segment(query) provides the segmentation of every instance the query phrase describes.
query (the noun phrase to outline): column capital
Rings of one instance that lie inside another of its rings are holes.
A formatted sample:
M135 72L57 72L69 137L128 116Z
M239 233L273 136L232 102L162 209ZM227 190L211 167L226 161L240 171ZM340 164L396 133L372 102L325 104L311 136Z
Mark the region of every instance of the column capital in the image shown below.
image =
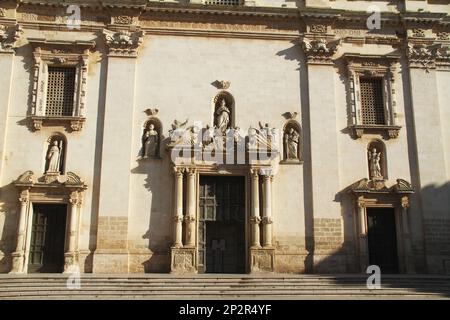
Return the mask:
M336 52L338 48L341 43L341 39L337 39L321 36L310 35L301 38L302 47L305 53L307 60L307 64L329 65L333 65L332 57Z
M143 44L144 31L140 30L135 31L123 30L113 30L103 29L103 33L105 40L107 46L109 50L108 56L117 57L124 57L133 58L137 57L139 47Z
M14 53L14 49L16 48L16 43L20 36L23 31L21 27L17 24L12 26L8 26L1 24L0 25L0 53Z
M262 175L265 180L270 178L271 180L273 177L273 172L274 172L273 168L269 167L267 168L262 168L259 170L259 174Z
M183 220L183 216L173 216L172 218L173 222L182 222Z
M410 205L409 201L409 197L407 196L403 196L401 199L401 205L403 209L408 209Z
M174 175L178 177L182 176L185 171L185 168L181 167L173 167L173 173L176 174Z
M258 179L259 177L259 169L254 168L250 168L250 175L251 175L253 179Z
M195 216L186 215L184 218L184 221L187 222L192 222L196 221L196 220Z
M19 198L19 202L23 205L27 204L29 201L29 191L27 190L25 190L21 192Z
M258 216L254 216L250 218L250 222L253 224L260 224L261 222L261 218Z
M82 201L80 193L77 191L75 191L71 193L69 197L69 203L74 206L80 206L82 203Z
M186 173L187 171L188 176L192 176L196 174L197 171L196 168L195 168L189 167L191 168L186 168Z
M273 220L271 216L263 216L261 220L262 224L272 224L273 222Z
M365 208L366 205L365 200L363 196L359 196L361 197L358 197L357 202L358 208Z

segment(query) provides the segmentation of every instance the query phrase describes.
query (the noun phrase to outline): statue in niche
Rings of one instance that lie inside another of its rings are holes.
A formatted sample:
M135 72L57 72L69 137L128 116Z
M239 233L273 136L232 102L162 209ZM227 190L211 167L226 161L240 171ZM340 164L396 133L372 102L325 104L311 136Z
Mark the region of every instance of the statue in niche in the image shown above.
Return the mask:
M144 158L154 157L158 157L159 155L159 135L153 123L150 123L147 130L145 130L143 140L143 152Z
M62 145L62 141L54 140L52 141L46 157L47 163L47 169L46 173L61 173L60 162L61 164Z
M375 147L371 149L373 150L369 150L368 153L369 164L370 176L371 179L382 179L383 177L381 170L380 162L381 158L381 152L377 152L377 150Z
M216 117L215 120L216 126L221 133L224 134L229 127L230 125L230 109L227 107L225 99L223 98L220 103L220 105L217 109L215 113Z
M284 144L286 155L286 159L289 160L298 160L299 134L295 128L291 127L289 127L286 131L284 135Z

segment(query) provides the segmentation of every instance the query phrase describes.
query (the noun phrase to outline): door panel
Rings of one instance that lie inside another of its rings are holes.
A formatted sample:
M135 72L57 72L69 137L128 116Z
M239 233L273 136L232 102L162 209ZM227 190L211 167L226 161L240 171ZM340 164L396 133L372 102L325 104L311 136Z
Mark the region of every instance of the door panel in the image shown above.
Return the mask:
M395 210L391 208L367 208L368 230L369 262L372 265L378 265L383 273L398 273L398 258L396 233L395 214Z
M211 273L245 273L245 177L220 177L200 176L199 223L199 271Z
M41 272L50 273L63 271L64 261L65 232L66 226L66 205L49 205L35 204L33 207L33 216L28 270L30 273L37 272Z

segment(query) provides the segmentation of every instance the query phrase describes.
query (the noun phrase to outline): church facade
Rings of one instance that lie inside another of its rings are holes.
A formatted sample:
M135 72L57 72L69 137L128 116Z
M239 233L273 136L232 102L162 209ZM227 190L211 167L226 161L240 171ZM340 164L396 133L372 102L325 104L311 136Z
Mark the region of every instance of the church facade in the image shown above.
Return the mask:
M74 0L70 5L51 0L0 1L0 273L68 272L95 273L364 273L369 265L378 265L383 273L450 273L450 125L450 2L426 0L402 1L352 1L348 0L160 1L133 0L105 1Z

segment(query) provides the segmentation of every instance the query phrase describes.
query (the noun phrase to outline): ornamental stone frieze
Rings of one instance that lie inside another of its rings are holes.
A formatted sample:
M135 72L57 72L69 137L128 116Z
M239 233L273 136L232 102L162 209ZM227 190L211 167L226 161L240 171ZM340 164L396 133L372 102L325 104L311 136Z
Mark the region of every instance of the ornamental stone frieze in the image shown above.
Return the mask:
M103 29L103 34L105 38L105 41L109 51L109 56L128 57L137 57L139 47L143 43L144 31L140 30L136 31L121 30L113 31L107 29Z
M20 37L20 34L23 32L21 27L17 24L12 26L8 26L0 24L0 53L4 52L9 53L13 53L17 43Z
M407 45L407 55L410 67L413 68L432 69L436 68L443 69L450 69L450 44L441 42L427 42L409 42Z

